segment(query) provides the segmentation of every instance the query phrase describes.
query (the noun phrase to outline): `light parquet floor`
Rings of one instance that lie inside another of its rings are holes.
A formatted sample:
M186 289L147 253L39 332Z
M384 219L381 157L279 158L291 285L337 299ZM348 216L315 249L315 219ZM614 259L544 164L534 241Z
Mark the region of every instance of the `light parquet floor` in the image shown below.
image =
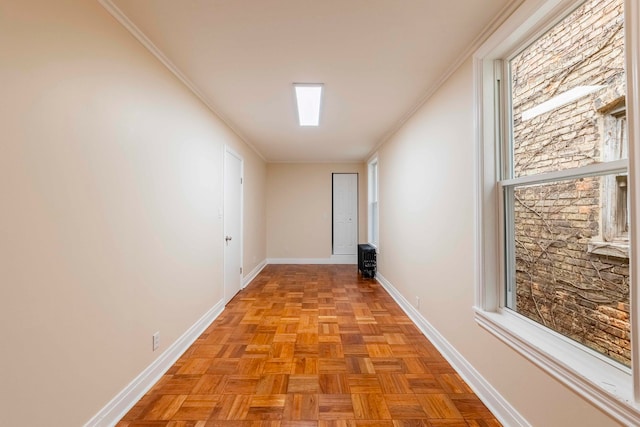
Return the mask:
M186 427L240 426L245 427L392 427L415 426L444 427L493 427L501 425L380 285L369 279L361 279L354 265L270 265L228 304L225 310L148 393L121 420L117 427L157 426Z

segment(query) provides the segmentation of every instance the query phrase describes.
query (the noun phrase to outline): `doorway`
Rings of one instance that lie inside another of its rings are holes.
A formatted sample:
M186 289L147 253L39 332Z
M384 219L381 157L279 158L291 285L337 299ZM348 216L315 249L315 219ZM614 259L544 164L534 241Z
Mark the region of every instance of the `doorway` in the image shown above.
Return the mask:
M335 255L356 255L357 251L358 233L358 173L334 173L332 176L332 189L333 253Z
M243 161L242 157L226 146L224 158L224 214L223 218L224 240L224 302L227 303L239 292L242 286L242 237L243 171Z

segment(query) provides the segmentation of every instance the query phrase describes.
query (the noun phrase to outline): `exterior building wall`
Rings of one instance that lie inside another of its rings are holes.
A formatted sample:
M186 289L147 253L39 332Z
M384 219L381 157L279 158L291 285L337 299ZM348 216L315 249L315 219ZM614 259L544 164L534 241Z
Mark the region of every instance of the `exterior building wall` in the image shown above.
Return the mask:
M604 222L609 221L607 203L614 203L607 194L619 178L609 177L591 177L554 183L519 187L514 192L514 225L516 269L516 294L514 307L518 312L592 348L624 364L630 365L629 283L629 262L621 242L614 242L603 234ZM559 25L541 37L511 61L511 72L513 132L513 173L515 177L583 166L605 160L612 160L611 147L617 144L616 116L624 106L625 87L623 37L623 0L588 0L572 13ZM575 87L601 85L600 89L569 104L532 118L523 117L522 113Z

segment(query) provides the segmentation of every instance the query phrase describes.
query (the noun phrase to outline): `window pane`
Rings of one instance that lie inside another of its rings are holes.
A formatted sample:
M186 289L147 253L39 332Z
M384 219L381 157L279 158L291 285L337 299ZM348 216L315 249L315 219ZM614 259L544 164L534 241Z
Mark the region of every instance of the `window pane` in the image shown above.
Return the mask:
M373 162L375 163L371 163L371 174L370 172L371 178L371 187L370 191L371 195L371 200L375 202L377 201L378 197L378 166L377 162Z
M625 97L623 9L623 0L588 0L540 38L521 52L510 61L512 110L513 152L513 176L521 176L582 166L626 156L626 147L623 147L625 121L615 119L624 115Z
M378 244L378 201L371 203L371 243L377 246Z
M368 229L369 243L378 246L378 170L378 164L377 159L375 159L369 163L368 200L369 204L368 219Z
M507 217L512 219L508 232L511 236L509 265L515 265L507 295L507 306L521 314L626 365L630 365L629 280L629 263L618 243L602 241L603 221L608 220L602 210L604 184L607 180L614 184L624 181L624 190L620 197L626 199L626 176L606 175L541 184L517 186L506 190ZM615 221L619 221L619 230L627 231L626 204L625 209Z

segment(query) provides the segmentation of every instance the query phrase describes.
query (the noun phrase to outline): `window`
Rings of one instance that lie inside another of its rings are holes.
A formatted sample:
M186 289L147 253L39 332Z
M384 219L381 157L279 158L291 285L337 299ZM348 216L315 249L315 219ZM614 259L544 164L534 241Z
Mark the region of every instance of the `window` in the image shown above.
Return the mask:
M629 218L627 182L627 173L602 178L601 185L601 206L600 233L590 242L588 250L593 254L624 258L629 258ZM628 155L628 143L625 102L625 98L621 97L599 110L601 114L600 118L602 134L602 156L607 160L627 159Z
M633 397L640 394L640 376L631 355L637 331L631 329L631 318L637 308L632 306L630 272L629 246L633 246L629 198L634 190L628 177L628 126L638 125L627 120L625 105L634 102L627 93L627 84L637 85L625 75L625 54L634 50L625 44L624 0L527 0L475 54L481 182L479 237L480 275L477 288L476 319L479 324L587 399L625 424L640 425L640 406ZM636 7L626 22L637 28L639 12Z
M375 155L368 163L368 243L369 243L377 248L379 244L378 233L379 233L378 218L378 159Z
M507 307L555 331L628 366L631 356L629 305L629 273L628 262L600 256L589 249L593 236L598 235L610 242L623 237L626 219L626 190L624 194L624 214L620 213L617 198L623 195L621 178L627 171L614 161L626 156L621 139L624 123L613 117L613 137L605 139L598 124L601 115L596 105L618 103L625 94L624 50L622 0L587 0L541 36L505 61L509 98L505 101L512 109L503 119L510 131L503 145L505 163L500 184L504 191L506 263L511 272L507 277ZM608 200L610 212L600 212L604 200ZM594 36L592 26L604 29ZM584 169L597 164L599 168L592 170ZM611 13L604 15L604 8L609 8Z

